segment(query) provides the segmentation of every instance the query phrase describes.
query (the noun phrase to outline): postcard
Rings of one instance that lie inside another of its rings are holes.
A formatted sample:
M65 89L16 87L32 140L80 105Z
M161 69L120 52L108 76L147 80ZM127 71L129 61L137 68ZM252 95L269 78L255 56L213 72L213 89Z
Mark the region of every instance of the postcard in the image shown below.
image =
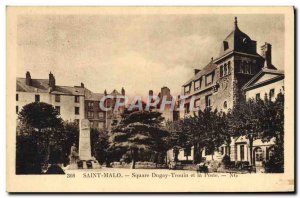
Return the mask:
M23 7L7 6L7 20L7 186L7 192L100 192L164 193L185 192L295 192L295 186L294 70L294 7L50 7Z

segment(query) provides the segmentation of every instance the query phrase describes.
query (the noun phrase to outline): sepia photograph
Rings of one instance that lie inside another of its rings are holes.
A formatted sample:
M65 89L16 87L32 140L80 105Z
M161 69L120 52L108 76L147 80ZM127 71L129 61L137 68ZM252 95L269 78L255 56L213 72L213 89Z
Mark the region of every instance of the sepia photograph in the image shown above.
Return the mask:
M19 7L7 6L7 191L12 192L294 192L294 8L292 7L107 7Z

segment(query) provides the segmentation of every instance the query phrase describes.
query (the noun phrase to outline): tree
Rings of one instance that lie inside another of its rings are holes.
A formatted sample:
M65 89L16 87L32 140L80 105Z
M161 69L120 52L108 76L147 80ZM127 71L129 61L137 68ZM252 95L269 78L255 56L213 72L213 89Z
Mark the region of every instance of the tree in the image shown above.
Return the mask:
M181 148L185 148L188 142L188 134L183 131L183 121L182 119L180 120L172 121L168 121L166 124L166 128L169 132L170 135L168 136L167 140L167 144L168 149L173 149L174 159L175 163L176 162L178 161L179 149ZM191 145L190 143L189 145Z
M39 132L40 132L44 129L53 128L57 128L62 126L62 120L58 111L54 109L55 108L51 105L46 103L40 102L35 102L28 104L23 107L21 112L19 113L18 118L20 122L34 128Z
M275 155L271 156L271 157L267 163L268 168L270 172L284 172L284 95L281 93L279 93L274 103L271 99L272 98L266 98L264 102L264 107L262 111L264 116L260 119L261 123L262 139L264 141L269 141L273 138L275 138L275 146L273 147Z
M159 112L139 111L130 111L125 110L120 123L116 126L113 129L109 139L110 143L110 147L117 148L125 148L130 151L132 160L131 168L134 169L138 156L138 151L142 149L145 150L151 150L151 149L155 152L160 152L162 148L163 140L164 137L168 136L168 132L165 130L163 130L161 125L164 118L163 118Z
M62 150L56 150L50 157L51 146L56 145L56 140L60 140L60 133L62 129L62 120L58 112L50 105L46 103L34 102L24 106L18 116L19 122L18 132L17 143L17 148L24 148L27 141L23 141L25 136L28 136L24 139L32 139L31 146L38 149L33 150L38 153L32 154L32 155L36 156L35 166L39 166L40 168L41 163L50 160L54 162L57 162L59 156L56 155ZM21 156L19 154L26 151L17 149L17 156ZM26 162L26 159L22 160Z
M182 131L184 131L187 136L186 141L186 146L194 146L194 163L199 163L202 159L202 152L204 148L211 151L212 155L217 147L224 143L224 138L227 127L226 128L225 114L216 110L212 111L210 107L203 110L203 111L199 110L198 114L184 118L182 127Z
M249 141L250 159L250 163L252 166L253 162L253 141L261 136L261 119L262 121L264 115L263 111L264 107L264 102L263 100L259 100L255 101L254 99L251 99L247 101L243 100L238 103L233 109L230 115L228 116L230 117L229 124L230 130L231 130L234 137L245 136Z

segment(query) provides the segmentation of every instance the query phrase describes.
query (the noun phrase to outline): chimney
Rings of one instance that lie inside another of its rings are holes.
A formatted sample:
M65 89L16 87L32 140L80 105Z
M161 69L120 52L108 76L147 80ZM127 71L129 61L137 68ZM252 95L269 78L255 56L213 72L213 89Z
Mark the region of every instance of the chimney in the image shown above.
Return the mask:
M32 81L31 76L29 71L27 71L26 74L26 85L31 86L32 85Z
M104 91L104 94L106 97L107 93L106 88Z
M84 83L81 82L81 88L84 88Z
M267 68L272 65L271 59L272 53L272 48L271 44L270 44L266 42L265 43L262 47L261 45L261 55L265 60L264 67L268 67Z
M55 88L55 77L54 76L50 71L49 76L49 87L54 88Z
M153 90L149 90L149 96L153 96Z
M165 86L161 88L161 96L166 96L170 95L170 89L167 87Z
M194 69L194 75L195 75L201 71L200 69Z
M125 90L122 86L121 93L124 97L125 95Z

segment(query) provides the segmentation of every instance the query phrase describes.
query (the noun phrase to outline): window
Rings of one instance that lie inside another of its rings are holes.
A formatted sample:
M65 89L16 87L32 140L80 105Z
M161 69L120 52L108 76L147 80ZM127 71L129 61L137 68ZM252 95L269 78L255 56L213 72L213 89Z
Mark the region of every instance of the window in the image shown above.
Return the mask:
M200 84L200 79L198 79L198 80L194 82L194 84L195 90L199 90L201 85Z
M184 87L184 92L185 94L189 94L190 92L191 85L190 84Z
M79 124L79 119L74 119L74 122L77 124Z
M94 121L90 121L90 127L93 128L94 128Z
M271 99L274 97L275 90L273 89L271 89L269 93L270 100Z
M79 96L75 96L75 103L79 103Z
M214 75L210 74L208 75L207 75L205 79L206 81L206 86L212 84L213 80L213 76Z
M224 64L224 75L225 77L228 73L227 66L227 64Z
M228 61L228 74L232 73L231 72L231 63L232 62Z
M19 99L19 95L17 93L16 95L16 101L20 100Z
M103 118L104 117L104 113L103 112L99 112L98 114L98 118Z
M79 107L75 107L75 115L79 115L80 114L79 111L80 110Z
M253 64L251 63L249 63L249 68L247 69L249 69L248 73L251 74L252 74L252 70Z
M229 46L227 41L223 41L224 51L226 51L229 47Z
M88 118L94 118L94 112L90 111L88 111Z
M257 93L256 96L256 101L260 100L260 93Z
M35 95L35 102L40 102L40 95Z
M55 108L58 112L59 114L60 112L60 106L55 106Z
M227 101L224 101L223 107L225 108L223 109L227 109Z
M240 145L240 160L243 161L244 161L244 145Z
M184 106L185 113L188 114L190 111L190 103L186 103Z
M88 108L91 109L93 108L94 104L93 102L88 102Z
M18 115L19 110L18 106L16 106L16 112Z
M263 159L263 152L261 148L259 147L258 146L255 150L255 161L262 161Z
M195 105L196 109L198 107L200 107L200 99L196 99L195 101Z
M246 62L243 62L241 65L240 73L245 73L246 67Z
M55 95L55 102L60 102L60 95Z
M99 130L100 129L104 128L104 122L99 122L98 125Z
M223 66L224 65L220 66L220 77L223 77Z
M212 95L207 95L205 98L206 107L209 108L207 107L211 107L212 102L211 99Z

